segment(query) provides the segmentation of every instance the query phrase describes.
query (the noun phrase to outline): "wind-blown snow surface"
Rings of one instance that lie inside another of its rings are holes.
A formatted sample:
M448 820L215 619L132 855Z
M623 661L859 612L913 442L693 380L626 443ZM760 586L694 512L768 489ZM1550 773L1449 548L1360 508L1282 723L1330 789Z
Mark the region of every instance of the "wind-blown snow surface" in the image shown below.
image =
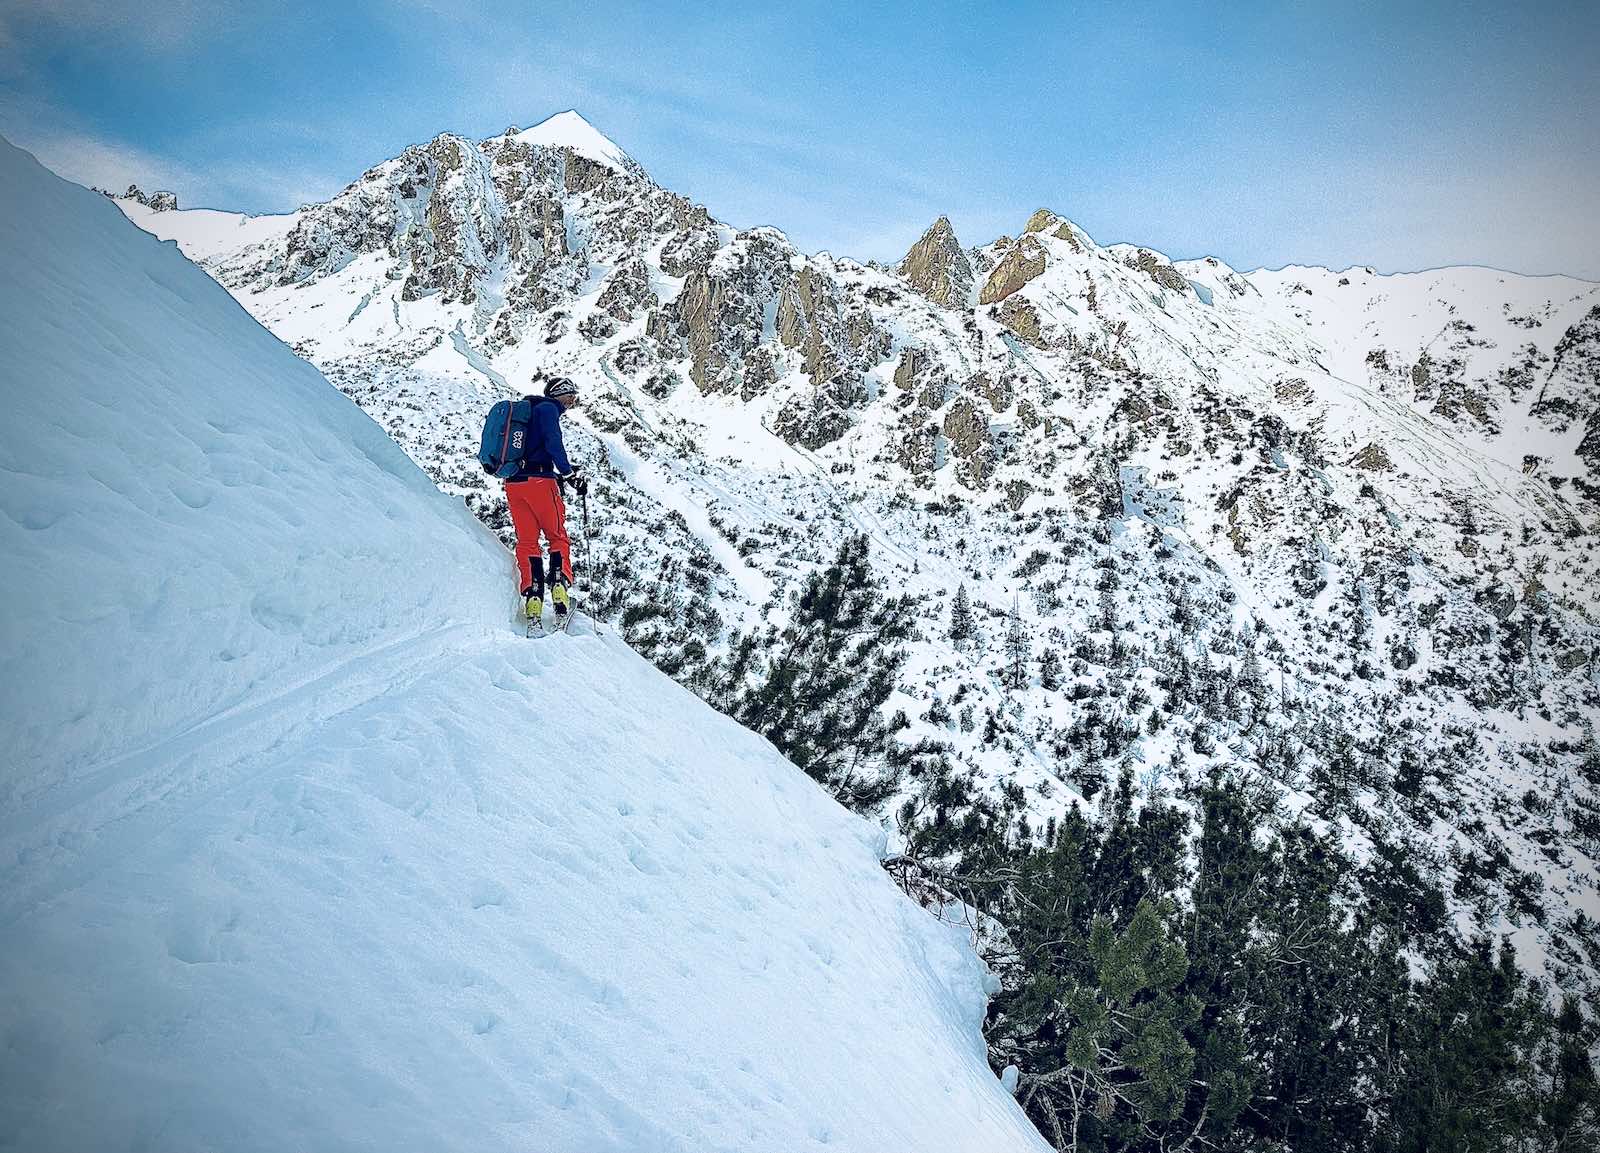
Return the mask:
M61 181L0 143L0 346L6 349L0 495L0 662L0 940L0 1149L750 1149L1043 1148L986 1064L979 1029L985 979L964 941L899 895L875 863L873 835L758 738L715 714L614 641L585 634L526 642L507 627L508 556L460 506L441 495L380 430L178 253L130 226L104 198Z

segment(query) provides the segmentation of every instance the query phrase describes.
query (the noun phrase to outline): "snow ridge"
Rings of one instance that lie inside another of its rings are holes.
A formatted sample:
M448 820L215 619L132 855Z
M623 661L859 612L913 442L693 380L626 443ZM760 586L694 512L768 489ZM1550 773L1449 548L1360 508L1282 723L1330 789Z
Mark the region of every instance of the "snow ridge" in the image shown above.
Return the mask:
M583 633L527 642L510 621L510 557L459 503L442 495L381 430L172 249L131 227L101 198L49 175L24 153L0 142L1 339L10 353L0 440L0 578L9 593L0 624L0 934L0 1149L330 1149L787 1150L806 1146L1042 1150L1042 1143L987 1065L980 1028L987 979L964 937L905 900L877 865L882 841L755 736L708 709L613 639Z

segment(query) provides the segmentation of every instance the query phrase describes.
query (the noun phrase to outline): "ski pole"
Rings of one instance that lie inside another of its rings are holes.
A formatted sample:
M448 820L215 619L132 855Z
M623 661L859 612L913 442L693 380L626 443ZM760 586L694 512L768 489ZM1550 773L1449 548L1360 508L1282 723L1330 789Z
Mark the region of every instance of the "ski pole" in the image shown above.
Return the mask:
M591 550L589 538L589 524L587 502L587 487L581 492L581 511L583 527L583 534L584 552L586 563L591 561Z
M580 492L580 506L582 526L582 537L585 571L593 563L590 537L587 496L587 484ZM591 621L597 635L601 633L596 614L591 606L590 611ZM594 594L590 588L590 599Z

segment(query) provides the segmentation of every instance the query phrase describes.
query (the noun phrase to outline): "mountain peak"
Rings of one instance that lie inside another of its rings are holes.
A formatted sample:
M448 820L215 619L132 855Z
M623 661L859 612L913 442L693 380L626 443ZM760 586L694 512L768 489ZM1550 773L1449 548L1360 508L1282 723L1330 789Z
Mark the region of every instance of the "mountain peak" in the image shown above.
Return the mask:
M620 147L597 129L576 110L569 109L554 115L529 128L515 134L517 141L548 147L564 147L576 154L617 169L623 169L630 159Z
M1080 251L1087 246L1092 247L1092 242L1084 232L1064 216L1050 209L1041 207L1031 215L1024 227L1024 236L1037 233L1047 233L1054 237L1068 242L1074 252Z
M965 304L974 275L970 262L961 248L948 217L941 214L897 266L897 271L921 293L936 303L949 307Z
M178 206L176 194L170 191L158 190L147 194L136 184L130 184L125 192L119 195L106 191L106 195L115 199L136 202L156 212L176 210Z

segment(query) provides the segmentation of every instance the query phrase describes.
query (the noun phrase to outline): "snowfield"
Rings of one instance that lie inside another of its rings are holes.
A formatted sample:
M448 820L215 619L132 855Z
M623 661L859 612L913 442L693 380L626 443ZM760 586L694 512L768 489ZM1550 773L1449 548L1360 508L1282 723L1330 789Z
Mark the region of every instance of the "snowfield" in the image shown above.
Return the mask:
M11 145L0 143L0 344L5 350L0 500L0 748L0 1149L749 1150L1044 1149L987 1064L980 1029L987 979L963 936L903 898L877 864L878 836L759 739L708 708L607 635L523 639L512 623L510 556L460 503L441 494L381 430L176 251L129 224L106 198L56 179Z

